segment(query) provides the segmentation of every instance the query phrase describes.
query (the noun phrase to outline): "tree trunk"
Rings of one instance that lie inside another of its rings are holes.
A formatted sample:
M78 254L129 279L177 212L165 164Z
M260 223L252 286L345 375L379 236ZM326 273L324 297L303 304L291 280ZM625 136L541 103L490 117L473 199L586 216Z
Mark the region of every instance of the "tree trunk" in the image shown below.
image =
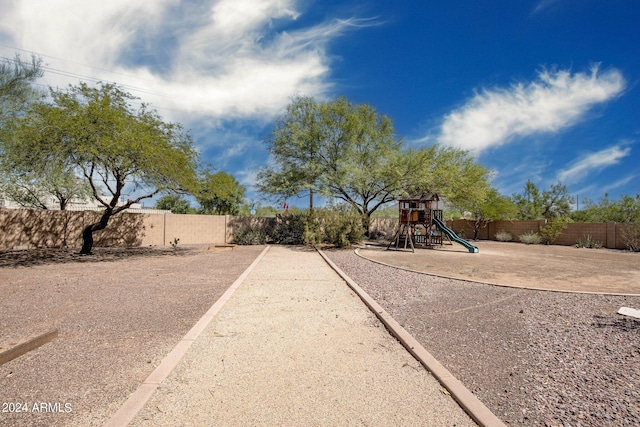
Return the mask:
M82 235L83 240L83 244L79 254L84 255L90 255L93 245L94 241L93 236L93 232L98 231L104 229L107 225L110 218L113 214L111 210L107 209L103 214L101 218L98 222L91 224L84 228Z
M474 233L473 240L476 241L478 240L478 236L480 228L481 228L481 224L476 221L474 224Z
M371 225L371 212L367 212L363 215L362 220L362 224L365 231L365 237L369 238L370 237L371 237L370 229Z

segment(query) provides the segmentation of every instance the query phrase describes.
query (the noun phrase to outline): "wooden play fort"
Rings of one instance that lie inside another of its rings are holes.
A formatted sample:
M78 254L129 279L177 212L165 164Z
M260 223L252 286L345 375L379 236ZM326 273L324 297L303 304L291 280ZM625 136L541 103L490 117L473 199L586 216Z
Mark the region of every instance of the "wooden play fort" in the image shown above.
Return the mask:
M438 208L439 197L437 193L423 192L410 197L398 198L399 225L393 241L389 245L387 249L394 245L395 249L410 249L414 251L415 247L431 248L438 245L443 245L443 235L451 242L456 242L467 248L470 253L478 253L478 248L460 237L445 225L442 215L443 211Z

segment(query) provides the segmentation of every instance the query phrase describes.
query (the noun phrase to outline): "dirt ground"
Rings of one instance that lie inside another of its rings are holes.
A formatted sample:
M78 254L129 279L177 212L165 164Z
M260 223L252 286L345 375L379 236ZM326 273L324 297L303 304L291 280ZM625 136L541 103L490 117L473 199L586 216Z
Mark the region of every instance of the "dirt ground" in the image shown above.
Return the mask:
M0 426L100 426L110 417L195 323L253 261L264 247L250 246L231 249L181 248L176 251L170 248L95 248L92 257L62 250L0 251L0 352L56 327L60 333L55 340L0 366L0 402L7 405L0 409ZM44 404L45 411L36 411L40 405Z
M129 395L261 251L263 247L237 247L233 250L179 249L96 249L94 256L84 257L60 250L0 252L0 348L10 346L55 327L60 331L57 339L0 367L0 401L32 404L45 402L63 411L55 413L0 413L0 426L73 426L102 425ZM371 281L366 290L380 303L485 403L497 402L490 407L499 416L521 425L559 425L565 418L573 425L584 416L593 416L594 423L582 421L580 425L635 425L640 417L638 323L615 314L620 306L638 307L638 297L565 294L486 286L446 279L439 281L423 275L406 282L395 269L377 269L348 250L345 254L363 262L346 272L362 286ZM389 263L449 276L522 287L640 294L640 253L552 246L529 246L513 243L479 242L480 253L471 255L461 245L411 252L384 251L380 248L361 249L359 253ZM546 423L532 424L533 417L508 410L508 402L516 409L525 407ZM581 400L574 395L584 390L587 379L592 386ZM621 421L600 422L619 415ZM562 415L579 408L574 415Z
M378 247L369 247L359 250L359 254L368 259L423 272L455 278L478 281L485 283L536 289L640 295L640 254L626 251L603 249L591 249L550 245L527 245L519 243L511 243L487 241L472 242L479 248L479 253L470 253L462 246L457 244L441 246L436 249L416 249L415 252L407 251L385 250L386 246Z

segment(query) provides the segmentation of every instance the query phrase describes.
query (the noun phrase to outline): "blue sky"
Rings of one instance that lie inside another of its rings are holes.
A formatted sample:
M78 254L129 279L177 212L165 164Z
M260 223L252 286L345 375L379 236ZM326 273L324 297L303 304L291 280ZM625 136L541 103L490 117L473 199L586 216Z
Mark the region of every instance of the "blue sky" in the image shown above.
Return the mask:
M167 120L179 122L190 130L204 158L217 168L234 174L249 190L249 199L260 198L254 191L255 174L269 159L263 140L278 115L282 113L292 95L311 95L322 101L344 95L355 103L368 103L393 120L397 134L409 146L417 147L437 143L468 149L494 173L493 183L504 195L521 192L528 178L543 189L561 180L573 194L597 200L607 192L612 198L640 193L640 4L639 0L437 0L420 2L275 0L111 0L105 3L74 0L0 0L0 55L10 59L17 51L26 59L31 51L43 57L46 73L41 84L61 87L80 82L113 81L151 105Z

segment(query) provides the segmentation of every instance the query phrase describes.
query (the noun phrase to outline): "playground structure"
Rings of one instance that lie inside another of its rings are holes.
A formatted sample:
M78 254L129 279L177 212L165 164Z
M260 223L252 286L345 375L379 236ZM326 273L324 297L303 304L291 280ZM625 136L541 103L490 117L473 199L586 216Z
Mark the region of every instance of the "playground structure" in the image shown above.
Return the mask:
M424 192L413 196L398 199L399 221L399 226L392 242L388 245L387 250L394 244L396 250L401 248L405 250L409 247L413 252L418 247L431 248L437 245L443 246L443 235L451 242L455 242L462 245L471 253L478 253L478 248L460 237L445 225L442 215L443 211L438 208L439 197L437 193Z

